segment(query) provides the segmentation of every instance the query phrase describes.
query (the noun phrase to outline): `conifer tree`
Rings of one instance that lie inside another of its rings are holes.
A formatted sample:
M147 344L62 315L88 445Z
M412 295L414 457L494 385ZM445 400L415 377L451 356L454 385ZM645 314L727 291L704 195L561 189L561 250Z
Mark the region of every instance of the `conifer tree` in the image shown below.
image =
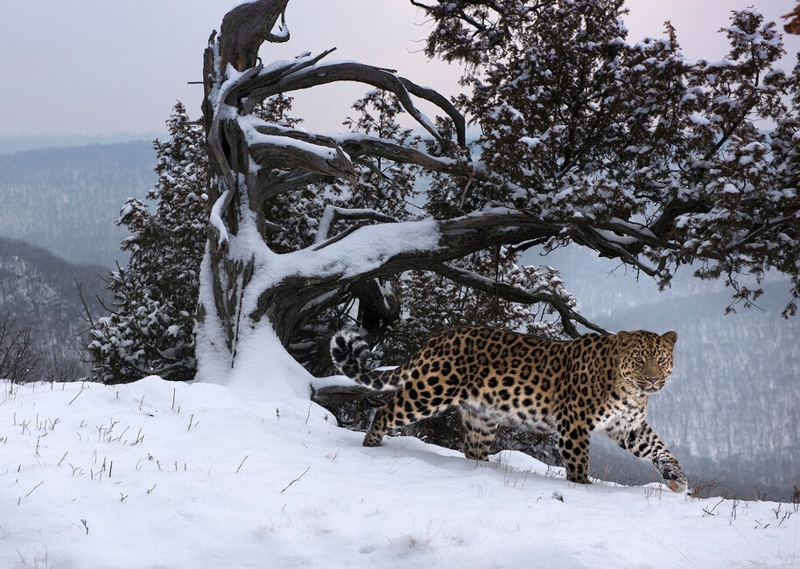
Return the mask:
M750 305L760 295L763 276L772 268L791 276L792 284L784 315L794 314L800 289L797 272L800 243L797 232L798 204L796 165L798 98L798 71L790 77L776 65L786 52L776 27L754 7L732 12L730 25L723 29L731 47L725 59L689 61L682 53L675 29L667 22L663 38L628 43L624 0L555 0L551 2L459 0L411 1L436 22L425 53L465 65L462 83L469 90L458 97L458 107L480 127L480 163L495 176L492 182L473 184L473 199L478 203L502 204L521 213L525 220L555 227L546 246L572 243L591 248L603 256L618 259L666 286L680 266L691 265L698 278L724 279L734 292L732 304ZM760 126L778 125L771 137Z
M112 299L108 315L94 323L87 348L91 356L95 378L107 383L123 383L133 381L150 374L157 374L168 380L189 380L196 371L194 328L199 282L199 267L205 248L207 215L207 163L202 129L191 123L182 103L177 102L167 123L170 139L166 141L155 140L157 185L147 193L146 199L156 203L153 212L143 200L131 199L125 204L117 223L128 228L130 235L120 247L131 254L126 268L119 267L109 275L107 282Z

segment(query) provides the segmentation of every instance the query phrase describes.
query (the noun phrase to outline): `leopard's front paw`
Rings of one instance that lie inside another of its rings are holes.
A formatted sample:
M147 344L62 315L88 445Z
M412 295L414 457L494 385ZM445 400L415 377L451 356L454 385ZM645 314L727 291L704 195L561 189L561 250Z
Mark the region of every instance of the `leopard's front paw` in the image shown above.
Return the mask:
M580 475L568 473L567 476L567 480L574 483L581 484L591 484L590 479L585 475Z
M688 493L688 483L686 480L680 481L674 480L666 481L668 488L674 492L684 494Z
M367 447L376 447L381 446L383 436L370 432L365 437L362 443L362 446Z
M668 488L674 492L686 494L688 490L688 480L678 465L667 463L661 468L662 475Z

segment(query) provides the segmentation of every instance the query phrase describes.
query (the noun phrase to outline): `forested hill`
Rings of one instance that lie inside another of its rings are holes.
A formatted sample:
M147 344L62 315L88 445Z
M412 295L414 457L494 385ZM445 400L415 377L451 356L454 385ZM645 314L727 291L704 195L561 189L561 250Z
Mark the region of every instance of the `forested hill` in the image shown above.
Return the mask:
M143 198L156 181L154 169L156 156L151 143L138 141L126 143L34 150L0 156L0 196L2 200L0 211L0 236L22 240L44 248L70 262L81 264L99 264L112 269L116 260L124 264L125 257L119 250L120 243L127 233L115 225L120 210L129 197Z
M105 286L100 277L106 275L108 271L101 266L80 266L71 264L40 248L18 241L0 237L0 318L9 315L21 328L30 328L36 346L50 363L53 357L66 364L72 364L80 361L79 354L80 345L76 337L88 327L82 318L83 310L76 283L82 283L84 297L95 316L100 315L100 308L95 296L105 294Z

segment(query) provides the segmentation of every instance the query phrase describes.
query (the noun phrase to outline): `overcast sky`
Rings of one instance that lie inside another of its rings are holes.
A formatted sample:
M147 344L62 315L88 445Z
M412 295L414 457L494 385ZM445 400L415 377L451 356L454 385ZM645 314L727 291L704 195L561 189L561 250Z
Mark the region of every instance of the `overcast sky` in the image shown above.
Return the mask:
M203 87L186 83L201 80L202 54L211 31L218 28L224 13L241 2L237 0L1 0L0 5L0 41L2 88L0 92L0 136L39 135L86 135L161 132L176 99L183 101L192 117L198 117ZM458 70L439 62L429 62L420 51L428 30L421 13L406 0L290 0L286 15L293 39L285 45L269 44L260 53L265 62L291 58L303 51L317 52L334 46L339 49L328 60L345 59L394 68L410 79L449 95L456 93ZM782 21L778 17L794 8L795 0L629 0L629 41L662 34L664 20L672 20L685 54L692 59L720 59L726 52L725 38L716 31L727 24L731 9L756 4L768 20ZM306 129L323 132L337 131L350 110L350 103L366 89L334 86L314 89L314 99L298 97L297 113L306 118ZM788 36L785 69L790 72L800 45L800 37Z

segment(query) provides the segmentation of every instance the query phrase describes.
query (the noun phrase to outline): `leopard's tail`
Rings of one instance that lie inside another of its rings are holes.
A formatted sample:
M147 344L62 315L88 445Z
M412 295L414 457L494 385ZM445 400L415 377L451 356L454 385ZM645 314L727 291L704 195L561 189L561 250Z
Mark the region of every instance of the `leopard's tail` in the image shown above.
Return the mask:
M368 345L364 339L353 331L346 330L336 333L331 341L330 350L333 361L341 373L361 384L376 390L390 390L397 389L404 383L400 368L381 370L373 370L365 367L365 360L370 350Z

